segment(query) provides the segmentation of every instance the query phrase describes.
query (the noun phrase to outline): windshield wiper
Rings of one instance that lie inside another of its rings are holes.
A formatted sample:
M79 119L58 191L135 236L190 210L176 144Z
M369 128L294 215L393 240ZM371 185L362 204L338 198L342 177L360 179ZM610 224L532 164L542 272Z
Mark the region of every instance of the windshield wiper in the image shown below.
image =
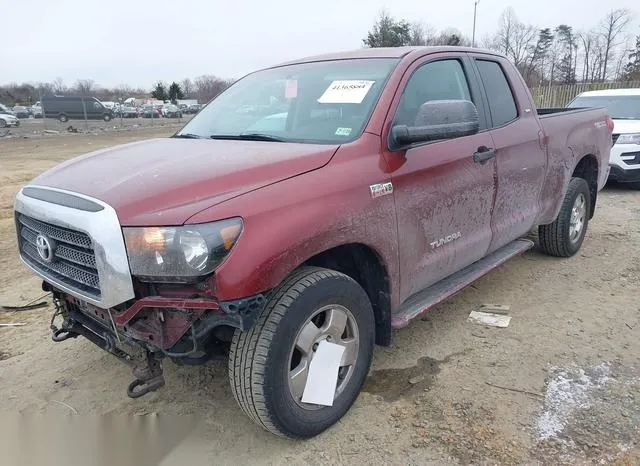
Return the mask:
M210 136L211 139L230 140L242 140L257 141L280 142L286 142L286 139L266 134L258 133L244 133L240 134L234 135L219 134L215 134Z
M195 139L201 139L204 137L195 134L189 133L186 133L182 134L176 134L172 136L172 138L176 138Z

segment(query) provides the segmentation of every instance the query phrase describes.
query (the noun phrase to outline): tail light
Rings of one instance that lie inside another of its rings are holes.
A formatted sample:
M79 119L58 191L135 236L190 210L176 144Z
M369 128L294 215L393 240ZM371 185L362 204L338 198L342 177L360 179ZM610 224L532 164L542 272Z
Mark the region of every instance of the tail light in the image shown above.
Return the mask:
M606 122L610 133L612 133L614 129L614 121L609 117L608 116Z

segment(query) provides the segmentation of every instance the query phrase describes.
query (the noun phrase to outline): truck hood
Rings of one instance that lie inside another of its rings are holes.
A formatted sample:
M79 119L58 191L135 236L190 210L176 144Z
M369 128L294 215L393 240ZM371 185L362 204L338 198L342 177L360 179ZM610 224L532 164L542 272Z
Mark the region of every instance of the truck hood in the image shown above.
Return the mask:
M614 127L613 134L619 134L640 133L640 120L628 120L614 119Z
M251 141L161 138L132 143L96 151L63 163L35 178L30 184L62 189L87 195L105 202L115 208L122 226L181 225L196 213L244 193L319 168L328 163L339 146Z

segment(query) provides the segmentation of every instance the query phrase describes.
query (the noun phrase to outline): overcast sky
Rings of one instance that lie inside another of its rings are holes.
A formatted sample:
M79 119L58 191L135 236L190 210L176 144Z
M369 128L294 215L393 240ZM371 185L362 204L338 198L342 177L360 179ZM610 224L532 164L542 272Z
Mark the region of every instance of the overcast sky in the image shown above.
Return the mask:
M122 83L148 88L159 79L170 81L206 74L235 79L254 69L306 55L358 48L380 11L384 8L397 18L420 21L438 29L454 27L471 37L474 0L172 0L0 0L2 19L0 54L0 83L31 81L50 81L61 76L68 85L80 78L89 78L104 86L115 86ZM593 27L611 8L630 8L635 15L631 33L640 35L640 0L479 0L476 38L481 38L495 30L499 16L505 7L512 6L520 20L539 26L550 26L566 23L577 29Z

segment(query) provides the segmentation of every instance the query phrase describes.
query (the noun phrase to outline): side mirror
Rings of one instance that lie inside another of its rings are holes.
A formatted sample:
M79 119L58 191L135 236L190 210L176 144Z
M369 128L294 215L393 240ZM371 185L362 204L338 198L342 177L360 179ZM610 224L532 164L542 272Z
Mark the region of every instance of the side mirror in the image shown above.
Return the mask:
M425 102L420 108L416 117L414 126L396 125L391 130L392 143L397 146L409 145L413 143L455 138L476 134L479 130L479 121L477 109L472 102L465 100L438 100Z

